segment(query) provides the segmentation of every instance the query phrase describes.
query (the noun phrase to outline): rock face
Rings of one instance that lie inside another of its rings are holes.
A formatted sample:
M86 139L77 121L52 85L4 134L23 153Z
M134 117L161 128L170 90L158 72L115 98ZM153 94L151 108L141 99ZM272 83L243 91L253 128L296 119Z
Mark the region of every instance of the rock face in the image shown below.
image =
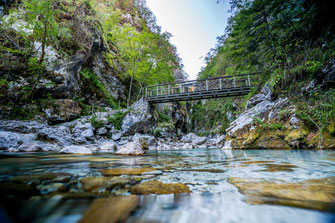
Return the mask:
M128 143L122 146L117 150L116 154L121 155L142 155L144 154L144 150L142 148L140 143L138 142L128 142Z
M303 148L307 148L311 146L306 139L307 132L304 128L303 122L296 117L295 113L295 108L287 98L279 98L275 100L272 100L271 95L272 93L270 87L266 85L261 91L261 92L253 97L247 102L246 109L237 119L232 122L226 132L226 142L222 149L280 149Z
M73 120L79 116L81 112L81 108L79 107L79 103L68 99L61 99L54 102L54 105L50 106L50 108L44 110L45 113L48 119L48 122L53 124L60 123Z
M122 130L124 133L124 135L132 135L136 133L148 133L155 125L155 119L153 115L151 105L147 102L143 100L139 100L132 105L130 110L123 120L122 125Z
M188 186L180 183L163 184L162 182L155 180L151 180L153 181L148 181L140 183L132 187L130 191L133 194L139 194L143 195L152 194L168 194L187 193L191 193L191 192Z
M299 183L273 183L255 178L238 178L231 177L227 181L236 186L242 194L243 193L246 197L246 202L250 204L273 204L289 206L293 206L324 211L330 211L333 209L333 205L335 201L335 177L331 178L307 180Z
M84 146L79 146L71 145L73 146L69 146L65 147L59 151L59 153L72 154L92 154L92 151L86 147Z
M207 141L207 137L200 137L193 133L190 133L188 134L183 137L182 136L181 142L187 143L191 143L193 145L202 145Z

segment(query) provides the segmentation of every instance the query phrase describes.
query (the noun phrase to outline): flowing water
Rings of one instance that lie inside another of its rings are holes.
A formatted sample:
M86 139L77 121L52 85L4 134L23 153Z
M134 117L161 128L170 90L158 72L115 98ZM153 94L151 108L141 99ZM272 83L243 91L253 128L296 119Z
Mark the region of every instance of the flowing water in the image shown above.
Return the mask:
M294 150L290 151L248 150L223 151L218 149L195 149L197 150L149 151L146 155L137 157L117 156L112 153L105 153L83 156L52 154L48 153L20 154L0 153L0 189L1 195L0 222L78 222L97 197L103 197L112 192L113 196L126 196L130 194L127 186L107 191L103 188L94 195L82 192L80 179L90 176L101 176L99 170L117 168L154 168L154 171L140 176L143 181L156 179L164 183L182 183L187 185L193 193L188 194L140 195L138 205L126 215L126 222L199 222L203 223L212 222L305 222L334 222L335 217L333 209L327 209L318 208L318 204L308 200L307 205L299 203L281 202L268 197L249 201L236 186L228 182L228 178L260 179L264 182L277 184L286 183L298 184L303 181L314 179L333 178L335 174L335 151L304 151ZM68 173L66 177L54 179L46 179L44 175L57 172ZM116 212L119 207L115 206L110 211L107 203L106 210L101 209L101 213ZM42 174L45 178L37 178L38 174ZM27 179L16 178L27 175Z

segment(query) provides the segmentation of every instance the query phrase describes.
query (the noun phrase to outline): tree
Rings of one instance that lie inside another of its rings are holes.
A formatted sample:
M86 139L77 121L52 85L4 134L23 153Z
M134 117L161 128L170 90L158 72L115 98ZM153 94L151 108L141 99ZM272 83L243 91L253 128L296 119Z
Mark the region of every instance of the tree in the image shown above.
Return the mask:
M55 5L60 2L57 0L45 0L41 1L37 0L23 0L23 4L27 15L27 20L28 28L32 28L33 30L32 38L36 41L39 41L41 44L41 54L39 59L39 63L43 62L45 54L45 50L47 43L52 43L50 42L56 41L56 36L57 38L59 28L58 24L56 20L56 15L57 11Z

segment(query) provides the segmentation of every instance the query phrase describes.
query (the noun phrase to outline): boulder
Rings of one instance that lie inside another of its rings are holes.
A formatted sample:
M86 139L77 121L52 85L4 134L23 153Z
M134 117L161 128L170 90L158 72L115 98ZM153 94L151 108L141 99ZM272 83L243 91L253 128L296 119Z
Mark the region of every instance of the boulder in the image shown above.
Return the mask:
M121 155L142 155L144 154L144 150L141 148L141 144L137 142L128 142L128 143L122 146L117 150L116 154Z
M155 180L151 180L153 181L148 181L140 183L134 186L129 191L133 194L139 194L143 195L152 194L170 194L187 193L191 193L191 192L188 186L180 183L163 184L162 182Z
M35 138L35 135L33 134L25 134L10 132L4 131L0 131L0 149L8 149L12 147L14 148L18 148L20 144L28 143L32 142Z
M155 118L154 118L151 105L146 101L142 100L139 100L132 105L131 108L128 113L125 117L122 122L122 130L124 133L124 135L132 135L138 132L139 133L148 133L155 125Z
M240 192L246 196L245 201L250 204L270 204L290 206L312 209L323 211L331 211L334 207L333 205L335 201L335 177L320 179L313 179L295 183L290 183L280 182L279 184L277 179L272 181L256 178L242 178L230 177L227 181L238 188Z
M107 134L108 130L104 127L100 128L96 131L97 135L102 136Z
M80 146L72 145L73 146L69 146L65 147L59 151L59 153L72 154L92 154L92 151L88 148L84 146Z
M107 182L110 179L107 177L85 177L87 178L83 178L80 180L83 190L86 192L97 192L105 187Z
M101 151L113 151L117 150L117 147L115 142L106 142L100 145L98 150Z
M207 140L207 137L200 137L193 133L190 133L182 137L181 142L188 143L190 143L194 145L200 145L204 144Z
M120 140L123 134L122 131L118 130L111 130L110 132L112 135L112 140L116 141Z
M53 105L50 106L46 109L44 109L44 113L45 113L48 119L48 122L52 124L60 123L72 120L78 117L79 117L80 113L81 113L81 109L78 102L73 101L69 99L59 99L54 102Z
M136 133L132 138L132 139L134 142L138 142L142 139L144 139L149 147L157 146L157 140L153 136L145 134Z
M28 142L23 144L18 147L18 151L23 152L41 152L42 150L41 146L38 143L34 142Z

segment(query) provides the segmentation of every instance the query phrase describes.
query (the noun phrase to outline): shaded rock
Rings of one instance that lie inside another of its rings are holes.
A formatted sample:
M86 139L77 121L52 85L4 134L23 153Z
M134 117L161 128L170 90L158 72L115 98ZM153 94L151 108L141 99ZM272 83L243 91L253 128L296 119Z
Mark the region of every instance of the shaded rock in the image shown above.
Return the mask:
M33 134L25 134L10 132L4 131L0 131L0 149L8 149L12 147L16 148L20 145L25 143L29 143L35 139L35 135Z
M14 195L15 196L20 196L27 197L27 198L35 195L39 195L39 191L37 190L36 190L35 186L31 184L19 183L14 183L10 182L8 183L0 183L0 193L1 197L10 196Z
M104 127L103 128L99 128L96 133L98 133L96 134L102 136L107 134L108 130Z
M133 210L135 210L139 202L139 197L133 195L131 196L123 196L104 198L96 199L84 214L79 222L80 223L89 223L93 222L98 223L109 223L124 222L128 217Z
M155 171L157 169L153 168L123 168L119 169L115 168L116 169L105 169L99 170L100 173L105 176L112 176L129 175L139 175L145 172Z
M116 154L121 155L142 155L144 154L144 150L142 148L140 143L136 142L128 142L127 144L123 145L117 150Z
M135 177L123 176L121 177L116 177L110 178L106 184L106 189L112 190L116 188L121 188L125 186L126 185L134 185L140 182L143 179L140 177Z
M117 147L115 142L108 142L101 144L99 147L98 151L114 151L118 148Z
M122 131L116 130L111 130L110 132L112 135L112 140L117 141L121 139L122 135Z
M87 178L82 178L80 181L82 185L83 190L86 192L97 192L101 189L105 187L107 182L110 178L106 177L85 177Z
M148 102L143 100L139 100L132 105L130 110L123 120L122 125L122 130L124 133L124 135L132 135L138 132L139 133L146 133L150 131L155 125L155 119L153 115L152 114L152 110L151 106Z
M204 144L207 140L207 137L200 137L193 133L190 133L182 137L181 142L188 143L190 143L194 145L200 145Z
M81 109L78 102L73 101L69 99L61 99L54 102L54 105L46 109L44 109L44 113L45 113L48 119L48 122L52 124L64 122L72 120L78 117L79 117L80 113L81 113Z
M132 138L132 139L134 142L138 142L142 139L144 139L146 142L149 148L150 147L157 146L157 141L153 136L149 135L142 134L136 133Z
M38 152L42 151L42 150L41 146L37 143L33 142L28 142L23 144L18 147L18 151L23 152Z
M278 172L282 171L286 172L290 172L294 171L293 168L297 168L297 166L289 164L264 164L262 165L266 167L266 169L260 171L273 172Z
M153 181L148 181L140 183L134 186L129 191L133 194L144 194L142 195L151 194L168 194L187 193L191 193L191 192L188 186L180 183L163 184L162 182L155 180L151 180Z
M88 129L84 131L81 133L81 136L88 140L93 141L94 139L94 133L92 129Z
M59 151L59 153L72 154L92 154L92 151L88 148L84 146L80 146L72 145L73 146L69 146L65 147Z
M335 177L329 178L308 180L297 183L277 183L266 181L262 179L252 178L238 178L232 177L228 178L228 182L236 186L242 194L243 193L246 197L246 202L250 204L270 204L290 206L312 209L327 211L333 210L335 199Z
M17 176L9 178L9 181L21 183L26 182L37 181L35 180L42 181L54 181L63 177L71 177L72 175L68 173L56 172L46 172L48 173L37 174L27 175Z

